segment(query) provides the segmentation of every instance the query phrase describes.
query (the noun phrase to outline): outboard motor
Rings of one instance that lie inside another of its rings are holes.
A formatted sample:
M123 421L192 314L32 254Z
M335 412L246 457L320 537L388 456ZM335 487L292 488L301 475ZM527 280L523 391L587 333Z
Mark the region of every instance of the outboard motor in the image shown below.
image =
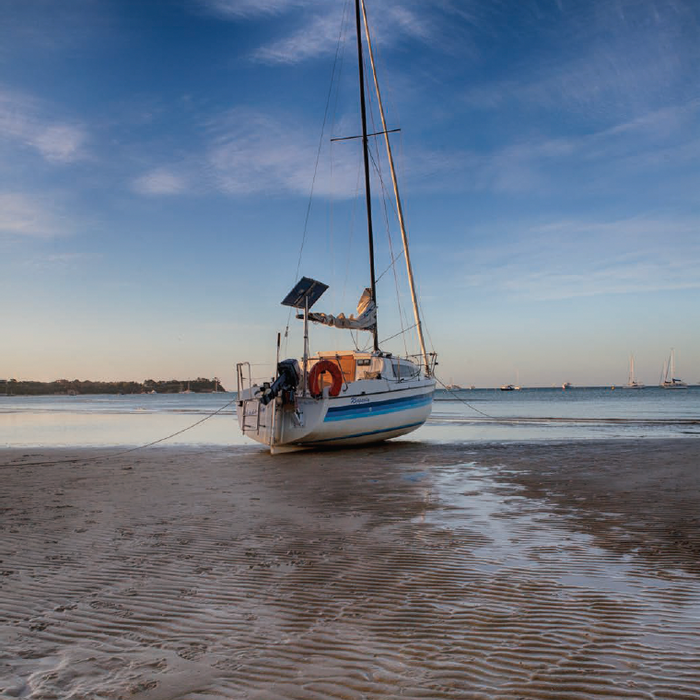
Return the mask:
M279 362L277 369L278 373L278 377L269 388L265 390L260 400L263 405L269 404L281 392L293 392L296 388L302 375L297 360L293 359L287 359Z

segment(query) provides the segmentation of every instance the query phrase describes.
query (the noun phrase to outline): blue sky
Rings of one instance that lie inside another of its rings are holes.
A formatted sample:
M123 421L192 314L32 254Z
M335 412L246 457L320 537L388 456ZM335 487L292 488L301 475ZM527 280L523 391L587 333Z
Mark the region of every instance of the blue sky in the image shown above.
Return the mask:
M321 153L299 274L314 276L332 285L317 309L350 313L366 281L362 202L357 198L358 142L329 143L329 137L358 134L353 34L341 32L346 0L64 0L5 0L0 6L0 286L3 302L0 377L128 379L218 376L231 388L236 361L272 362L276 334L287 324L287 311L278 304L294 283L319 143ZM382 81L396 153L424 317L444 380L487 387L517 381L525 385L625 383L632 351L640 381L655 384L672 346L679 377L700 383L700 5L694 0L435 0L367 0ZM379 282L380 337L399 329L392 272ZM351 346L346 335L314 328L313 349ZM339 36L339 78L323 136L321 128ZM378 224L378 270L390 244ZM297 323L287 353L301 353ZM400 353L404 347L396 338L385 346ZM385 218L379 196L374 219Z

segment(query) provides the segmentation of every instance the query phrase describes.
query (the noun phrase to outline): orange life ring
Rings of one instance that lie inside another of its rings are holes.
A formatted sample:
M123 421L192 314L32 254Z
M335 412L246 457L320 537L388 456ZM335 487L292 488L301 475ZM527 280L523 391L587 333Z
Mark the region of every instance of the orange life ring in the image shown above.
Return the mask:
M313 397L319 397L322 393L322 388L320 384L321 375L325 372L329 372L331 374L333 381L329 391L329 395L334 397L339 395L343 381L341 372L338 365L328 360L321 360L312 367L309 376L309 388L310 392Z

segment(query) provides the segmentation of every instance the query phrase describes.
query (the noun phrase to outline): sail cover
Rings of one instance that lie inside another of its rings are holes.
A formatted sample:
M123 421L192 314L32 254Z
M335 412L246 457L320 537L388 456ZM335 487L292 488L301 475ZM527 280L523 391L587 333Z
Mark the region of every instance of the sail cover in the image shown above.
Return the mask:
M357 306L357 316L351 315L347 317L342 313L336 316L329 314L314 312L309 314L309 320L325 325L346 329L372 331L376 324L376 305L371 296L371 290L367 287L361 296Z

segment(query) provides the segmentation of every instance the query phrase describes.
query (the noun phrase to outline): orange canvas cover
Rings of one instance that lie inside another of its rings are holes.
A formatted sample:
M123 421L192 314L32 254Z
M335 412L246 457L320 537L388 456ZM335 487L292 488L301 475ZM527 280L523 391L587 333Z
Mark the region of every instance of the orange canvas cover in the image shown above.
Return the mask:
M355 380L355 357L351 354L343 354L345 355L326 356L324 358L339 366L343 379L344 383L349 383ZM328 373L323 373L320 378L320 387L330 386L332 383L332 376Z

